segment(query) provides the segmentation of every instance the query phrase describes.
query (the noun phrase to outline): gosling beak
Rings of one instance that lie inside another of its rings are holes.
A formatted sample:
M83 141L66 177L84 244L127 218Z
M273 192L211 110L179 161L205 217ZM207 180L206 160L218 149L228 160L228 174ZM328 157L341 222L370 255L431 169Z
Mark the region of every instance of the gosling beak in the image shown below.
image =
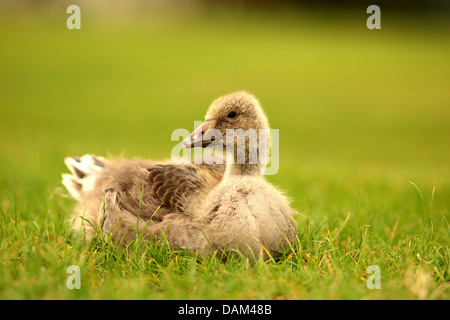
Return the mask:
M206 120L190 134L187 138L183 140L182 145L183 148L201 147L205 147L207 146L216 140L215 132L216 120L210 119L212 120Z

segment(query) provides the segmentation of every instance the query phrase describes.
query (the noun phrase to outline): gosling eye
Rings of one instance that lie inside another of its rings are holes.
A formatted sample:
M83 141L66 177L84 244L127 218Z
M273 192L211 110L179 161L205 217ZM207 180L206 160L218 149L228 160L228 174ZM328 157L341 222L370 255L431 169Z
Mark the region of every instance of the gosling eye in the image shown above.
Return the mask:
M228 113L227 117L230 118L235 118L237 114L237 113L233 111L229 113Z

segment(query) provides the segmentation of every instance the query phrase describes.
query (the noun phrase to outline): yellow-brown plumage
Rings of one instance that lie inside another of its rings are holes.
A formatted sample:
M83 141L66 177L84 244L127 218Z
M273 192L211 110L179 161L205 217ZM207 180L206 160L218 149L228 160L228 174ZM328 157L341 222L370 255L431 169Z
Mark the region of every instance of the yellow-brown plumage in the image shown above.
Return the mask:
M244 145L234 144L234 152L227 152L233 154L234 159L227 163L224 178L202 198L198 198L187 207L184 215L170 216L160 224L152 225L151 230L157 237L163 229L166 233L167 239L171 245L195 251L199 253L206 254L216 250L231 252L236 249L249 258L256 258L261 254L266 260L270 255L274 257L279 256L281 252L288 249L295 241L297 230L292 215L296 213L290 206L287 198L278 190L266 181L262 175L265 165L265 159L259 159L254 163L249 162L249 151L253 148L260 149L260 139L267 139L262 147L269 148L270 135L264 136L258 134L258 142L252 144L249 138ZM227 140L227 129L260 130L269 130L267 118L255 97L245 92L238 92L220 98L213 102L207 113L204 124L192 134L194 141L186 142L186 146L194 146L198 143L194 140L202 140L202 145L207 144L208 130L215 129L220 131L223 137L222 141L213 140L215 144L222 143L225 149ZM246 162L238 164L238 155L242 155Z
M192 250L200 254L207 254L217 250L228 252L238 250L248 258L277 256L295 242L297 229L292 216L295 212L290 206L288 199L277 189L264 179L265 158L258 157L256 162L251 161L250 150L269 153L270 137L258 134L256 145L246 138L244 145L234 144L232 150L227 150L228 156L232 154L231 161L224 165L156 163L144 160L124 160L112 161L90 155L79 158L67 158L66 162L73 175L63 175L63 183L78 202L75 212L76 216L84 215L91 223L78 219L89 236L95 232L91 225L102 228L102 232L111 234L118 241L135 239L136 225L139 232L146 231L145 236L159 238L164 231L171 246ZM237 92L219 98L213 102L207 112L205 122L192 133L192 138L185 140L184 147L205 146L213 143L212 137L208 141L208 133L214 129L220 131L223 140L213 140L216 145L222 144L225 150L227 141L234 139L227 135L227 129L258 130L269 130L268 120L256 98L247 92ZM243 158L245 163L236 163Z

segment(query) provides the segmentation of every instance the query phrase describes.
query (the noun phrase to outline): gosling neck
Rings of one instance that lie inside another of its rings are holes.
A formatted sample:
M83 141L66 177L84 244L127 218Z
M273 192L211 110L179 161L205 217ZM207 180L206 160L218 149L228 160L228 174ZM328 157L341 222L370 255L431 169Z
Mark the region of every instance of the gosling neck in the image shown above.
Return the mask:
M240 146L236 144L233 149L235 151L231 153L227 151L227 162L226 166L225 177L240 176L262 176L265 167L267 162L267 154L260 155L259 143L253 143L249 144L247 140L244 146Z

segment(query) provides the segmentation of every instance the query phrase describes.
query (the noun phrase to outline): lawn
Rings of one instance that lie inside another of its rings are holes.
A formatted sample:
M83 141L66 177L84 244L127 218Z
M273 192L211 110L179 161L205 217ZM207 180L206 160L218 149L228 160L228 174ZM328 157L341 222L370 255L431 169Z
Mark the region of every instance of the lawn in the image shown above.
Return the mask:
M85 5L82 9L82 30L67 30L65 7L57 4L50 13L43 8L3 10L0 21L0 299L450 299L449 209L450 205L450 63L450 22L442 17L383 12L382 30L368 30L365 25L366 11L329 13L324 11L284 10L261 11L244 7L237 8L155 12L101 10ZM90 244L72 234L68 221L75 202L66 198L59 176L65 171L64 156L88 154L166 159L177 142L169 139L176 128L194 129L194 120L202 120L209 103L220 95L243 89L255 93L266 111L272 127L280 130L280 158L278 174L266 177L292 199L299 231L297 241L281 260L252 263L236 257L223 263L217 256L199 260L189 252L176 252L164 246L134 243L124 249L99 239ZM73 264L80 268L81 290L67 288L67 268ZM381 289L369 289L366 284L371 265L379 266Z

